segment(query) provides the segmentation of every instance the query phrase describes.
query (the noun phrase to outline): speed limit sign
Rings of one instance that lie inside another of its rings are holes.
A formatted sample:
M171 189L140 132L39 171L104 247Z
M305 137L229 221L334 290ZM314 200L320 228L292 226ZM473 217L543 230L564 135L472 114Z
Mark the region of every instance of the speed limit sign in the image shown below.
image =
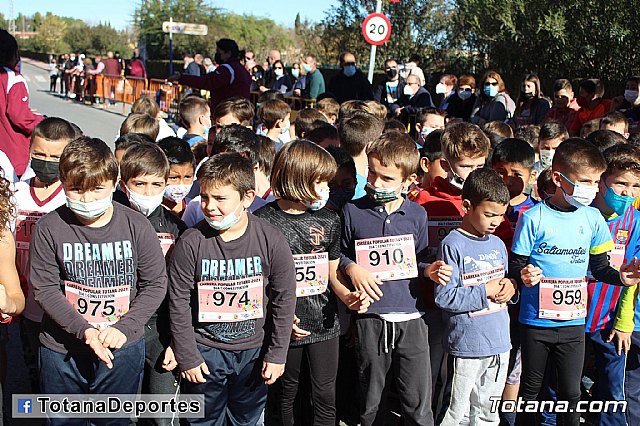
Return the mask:
M382 13L373 13L368 15L363 22L362 29L362 33L365 39L369 44L377 46L385 43L389 38L391 34L391 24L389 19Z

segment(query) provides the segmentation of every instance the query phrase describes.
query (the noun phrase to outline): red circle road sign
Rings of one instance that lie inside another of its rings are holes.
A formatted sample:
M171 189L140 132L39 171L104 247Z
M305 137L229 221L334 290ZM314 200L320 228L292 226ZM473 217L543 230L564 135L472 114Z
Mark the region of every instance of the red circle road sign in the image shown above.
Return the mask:
M376 45L382 45L390 38L391 32L391 24L389 19L382 13L372 13L364 19L362 27L362 33L365 39L369 44Z

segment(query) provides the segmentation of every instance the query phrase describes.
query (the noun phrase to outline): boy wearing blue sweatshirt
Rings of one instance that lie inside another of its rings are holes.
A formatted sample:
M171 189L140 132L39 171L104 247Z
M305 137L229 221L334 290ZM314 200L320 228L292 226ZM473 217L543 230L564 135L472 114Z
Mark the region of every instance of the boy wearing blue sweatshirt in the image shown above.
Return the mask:
M414 142L408 135L392 132L381 136L370 145L368 152L368 174L366 188L367 196L352 201L343 208L342 254L341 267L356 289L364 291L375 301L369 308L369 313L356 317L357 340L355 349L362 392L361 425L368 426L380 421L383 413L378 410L388 371L393 368L403 413L407 424L426 426L434 425L431 407L431 381L428 334L424 305L419 286L428 285L419 278L425 276L440 284L447 283L452 270L440 260L430 265L424 262L428 244L426 212L421 206L406 199L401 194L410 184L410 177L418 163L419 155Z
M501 222L509 204L510 196L507 187L498 173L490 169L477 169L469 174L462 190L462 206L464 214L460 228L453 231L441 242L437 257L453 267L452 279L444 286L435 287L435 303L444 311L445 329L445 349L447 353L447 378L444 390L443 406L439 417L441 426L456 426L473 419L484 424L498 424L499 412L491 410L491 397L501 397L507 375L510 348L509 317L505 304L515 295L515 281L506 278L508 259L506 247L500 239L492 234Z

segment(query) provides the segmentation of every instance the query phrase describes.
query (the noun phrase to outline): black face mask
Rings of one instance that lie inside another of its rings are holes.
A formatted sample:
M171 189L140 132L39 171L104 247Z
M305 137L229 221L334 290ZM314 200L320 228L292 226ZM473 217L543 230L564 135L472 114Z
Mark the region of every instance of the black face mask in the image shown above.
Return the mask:
M331 188L330 191L330 195L328 205L336 210L341 210L353 197L355 193L355 188L350 189L340 188Z
M217 52L214 56L214 60L216 64L222 64L223 62L223 61L220 54L218 53Z
M534 93L530 92L522 92L524 99L528 100L533 98L534 97Z
M397 76L398 72L397 69L390 69L386 71L386 74L389 79L393 79Z
M38 180L45 183L51 183L56 181L59 177L59 162L55 161L47 161L35 158L31 158L31 166Z

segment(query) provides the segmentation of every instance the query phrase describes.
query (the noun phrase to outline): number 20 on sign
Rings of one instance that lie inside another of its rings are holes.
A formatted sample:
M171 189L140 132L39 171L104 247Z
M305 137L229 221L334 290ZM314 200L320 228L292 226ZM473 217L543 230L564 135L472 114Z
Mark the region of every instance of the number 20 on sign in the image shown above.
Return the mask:
M362 33L367 43L377 46L385 43L390 38L391 32L391 24L389 19L384 14L375 12L367 16L363 22Z

